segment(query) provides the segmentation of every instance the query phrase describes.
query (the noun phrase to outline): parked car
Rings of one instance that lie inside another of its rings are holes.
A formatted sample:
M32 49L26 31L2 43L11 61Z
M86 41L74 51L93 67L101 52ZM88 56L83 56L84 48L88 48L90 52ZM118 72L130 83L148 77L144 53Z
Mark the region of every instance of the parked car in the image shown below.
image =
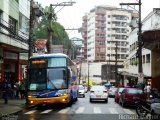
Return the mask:
M95 101L98 100L105 100L103 101L108 102L108 93L105 87L104 86L100 86L96 85L94 86L92 86L90 92L90 101L91 103L94 99Z
M125 88L121 87L119 87L115 92L115 102L119 103L119 98L122 92Z
M156 115L160 115L160 103L152 103L151 106L151 111L152 115ZM153 116L153 117L154 117L155 116Z
M115 93L118 88L114 87L110 87L110 89L108 91L108 96L111 97L115 97Z
M81 97L85 97L85 88L81 85L79 85L78 88L78 96Z
M146 100L146 96L141 89L133 88L125 88L122 92L119 99L119 105L120 103L123 107L127 105L134 106L135 105L135 101L139 101L141 99L142 100Z
M87 94L88 89L85 85L84 89L85 87L85 91Z

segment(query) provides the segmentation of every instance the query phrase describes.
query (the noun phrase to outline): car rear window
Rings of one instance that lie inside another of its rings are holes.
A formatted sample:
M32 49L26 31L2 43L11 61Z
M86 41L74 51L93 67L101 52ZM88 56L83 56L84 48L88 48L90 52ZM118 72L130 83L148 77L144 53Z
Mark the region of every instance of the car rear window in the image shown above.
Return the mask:
M83 90L85 88L83 87L79 87L79 90Z
M125 88L119 88L118 92L122 92L124 89Z
M128 93L133 94L142 94L144 92L142 90L136 89L130 89L129 88Z
M91 90L104 90L106 88L102 86L95 86L91 88L93 89Z

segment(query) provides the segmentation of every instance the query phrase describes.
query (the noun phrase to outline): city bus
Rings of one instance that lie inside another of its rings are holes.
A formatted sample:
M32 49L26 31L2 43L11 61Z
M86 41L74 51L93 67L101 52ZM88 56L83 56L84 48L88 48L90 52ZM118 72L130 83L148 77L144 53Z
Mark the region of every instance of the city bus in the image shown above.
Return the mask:
M74 102L72 101L77 101L78 97L78 89L77 72L77 68L75 64L73 62L67 55L60 53L55 53L53 54L48 54L38 55L30 58L29 60L26 84L27 91L27 95L26 99L28 105L37 105L50 104L63 103L70 104Z

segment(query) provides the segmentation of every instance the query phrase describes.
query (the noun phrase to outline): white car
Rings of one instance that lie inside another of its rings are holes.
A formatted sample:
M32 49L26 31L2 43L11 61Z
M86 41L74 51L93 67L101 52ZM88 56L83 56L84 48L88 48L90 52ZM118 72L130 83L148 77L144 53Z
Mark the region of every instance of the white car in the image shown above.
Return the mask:
M79 85L78 88L78 96L81 97L85 97L85 88L81 85Z
M160 115L160 103L152 103L151 106L151 111L153 115L155 114Z
M94 100L105 100L103 101L108 102L108 93L106 88L104 87L106 86L92 86L90 92L90 102L92 102Z
M88 89L85 85L85 91L87 94Z

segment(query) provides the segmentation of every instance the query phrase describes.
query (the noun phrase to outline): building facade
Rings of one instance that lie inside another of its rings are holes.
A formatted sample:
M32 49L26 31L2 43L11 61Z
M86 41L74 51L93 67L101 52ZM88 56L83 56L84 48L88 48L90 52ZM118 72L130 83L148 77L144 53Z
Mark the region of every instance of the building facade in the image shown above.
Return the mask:
M82 26L83 30L84 48L84 54L88 61L110 61L111 64L115 64L116 58L115 56L117 56L117 60L119 64L122 64L123 62L127 57L129 48L128 47L128 43L127 39L131 30L130 26L129 28L129 23L130 23L133 11L129 11L127 10L109 6L97 6L84 16L83 17L83 22ZM116 51L117 48L117 53Z
M159 89L160 91L160 79L159 81L160 75L160 64L159 57L160 59L159 48L159 31L158 33L160 26L160 9L153 9L153 11L145 17L143 21L142 22L142 38L144 45L143 44L142 55L142 64L143 72L142 76L139 75L138 70L138 58L137 54L138 44L138 38L137 34L138 28L134 29L130 34L129 37L130 53L128 58L125 62L124 64L125 68L121 74L125 77L121 79L126 79L126 82L130 83L134 83L143 82L146 84L150 83L152 87L155 87ZM143 79L138 79L141 77Z
M101 77L103 81L113 82L112 83L116 82L116 68L120 67L121 68L123 63L126 59L128 57L129 51L129 43L128 38L131 31L131 27L129 26L131 21L131 19L136 18L139 14L134 11L128 10L111 6L106 6L102 5L94 8L95 9L90 10L90 12L85 14L85 16L83 16L83 22L82 26L84 43L84 55L87 60L87 61L96 62L106 62L106 64L102 66L102 77ZM109 74L112 74L110 77L109 78ZM111 68L113 69L111 73Z
M0 9L0 82L4 81L2 80L7 80L12 83L19 80L22 80L23 76L22 69L23 68L25 67L21 65L26 65L26 62L22 60L21 61L20 53L24 53L28 52L28 45L29 25L29 11L30 1L28 0L1 0Z

